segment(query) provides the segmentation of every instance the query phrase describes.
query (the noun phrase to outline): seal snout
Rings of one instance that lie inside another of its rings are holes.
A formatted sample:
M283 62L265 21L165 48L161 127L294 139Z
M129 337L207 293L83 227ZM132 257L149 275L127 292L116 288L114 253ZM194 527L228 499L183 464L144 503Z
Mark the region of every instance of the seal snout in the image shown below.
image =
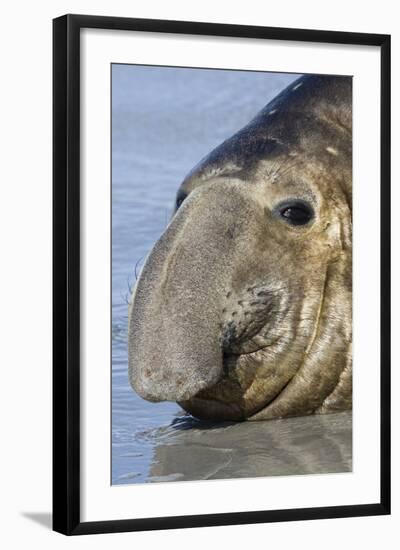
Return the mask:
M220 288L229 288L229 280L234 269L238 243L244 248L243 225L238 222L237 211L245 206L242 190L229 191L228 200L223 192L226 185L219 190L209 185L191 196L181 208L149 255L143 268L132 301L129 329L129 377L132 386L141 397L151 401L186 401L202 391L215 385L222 378L224 349L221 340L222 331L226 342L237 339L240 322L239 310L231 313L238 318L238 323L234 325L221 319L222 300ZM198 232L200 226L205 226L208 231ZM226 214L223 218L219 214L224 207ZM234 227L233 233L228 231Z

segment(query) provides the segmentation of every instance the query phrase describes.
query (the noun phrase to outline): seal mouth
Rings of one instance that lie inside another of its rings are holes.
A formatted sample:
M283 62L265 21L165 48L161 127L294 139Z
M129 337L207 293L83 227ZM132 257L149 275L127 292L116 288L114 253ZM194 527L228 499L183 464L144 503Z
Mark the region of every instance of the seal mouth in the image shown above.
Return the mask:
M202 420L225 421L243 421L256 414L263 409L279 395L288 382L284 383L271 395L261 402L255 403L248 395L255 380L255 376L251 376L247 379L239 374L237 365L242 361L249 361L258 360L266 349L276 343L280 339L249 353L238 354L232 353L224 354L223 363L223 370L220 378L214 383L204 388L189 398L177 402L185 411Z
M223 421L231 420L234 421L242 421L246 420L245 411L236 403L226 403L213 399L200 396L203 393L201 392L187 401L179 401L178 404L186 411L193 415L193 416L202 420Z

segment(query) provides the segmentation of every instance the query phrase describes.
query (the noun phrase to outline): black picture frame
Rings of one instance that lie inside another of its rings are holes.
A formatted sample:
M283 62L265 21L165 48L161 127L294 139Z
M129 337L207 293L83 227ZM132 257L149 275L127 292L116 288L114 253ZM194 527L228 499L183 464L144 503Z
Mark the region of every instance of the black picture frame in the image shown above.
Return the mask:
M210 526L379 515L390 514L390 36L386 35L207 23L79 15L66 15L53 20L53 287L53 530L70 535ZM381 429L380 468L381 495L379 502L358 505L197 515L89 522L81 522L80 517L80 31L85 28L108 29L142 32L170 33L242 38L251 38L371 46L379 46L381 53L381 170L380 176L381 210L381 264L380 268L381 282L381 379Z

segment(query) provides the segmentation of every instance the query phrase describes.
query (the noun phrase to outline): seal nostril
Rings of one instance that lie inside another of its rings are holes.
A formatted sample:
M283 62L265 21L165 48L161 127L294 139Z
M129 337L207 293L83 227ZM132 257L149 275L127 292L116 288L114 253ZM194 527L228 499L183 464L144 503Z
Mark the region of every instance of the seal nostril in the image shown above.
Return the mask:
M176 209L179 209L182 204L187 197L187 194L181 190L178 193L176 201Z

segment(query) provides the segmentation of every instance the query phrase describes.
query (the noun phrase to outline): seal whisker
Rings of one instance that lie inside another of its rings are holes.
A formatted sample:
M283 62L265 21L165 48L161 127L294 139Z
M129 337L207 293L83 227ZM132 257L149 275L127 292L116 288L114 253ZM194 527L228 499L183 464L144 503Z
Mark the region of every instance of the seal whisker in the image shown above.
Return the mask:
M137 281L138 277L137 269L140 262L143 258L143 256L139 258L135 264L134 271L135 278Z

